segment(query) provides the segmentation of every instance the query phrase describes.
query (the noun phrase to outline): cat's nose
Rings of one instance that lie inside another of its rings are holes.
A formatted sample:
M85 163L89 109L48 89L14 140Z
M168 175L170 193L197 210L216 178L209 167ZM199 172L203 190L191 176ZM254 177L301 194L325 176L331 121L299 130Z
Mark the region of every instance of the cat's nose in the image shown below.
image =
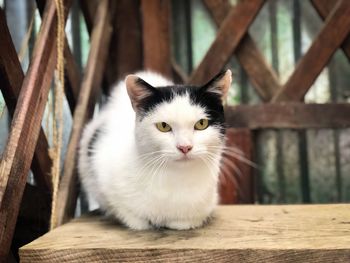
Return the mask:
M183 153L186 154L192 149L192 146L190 145L177 145L177 149Z

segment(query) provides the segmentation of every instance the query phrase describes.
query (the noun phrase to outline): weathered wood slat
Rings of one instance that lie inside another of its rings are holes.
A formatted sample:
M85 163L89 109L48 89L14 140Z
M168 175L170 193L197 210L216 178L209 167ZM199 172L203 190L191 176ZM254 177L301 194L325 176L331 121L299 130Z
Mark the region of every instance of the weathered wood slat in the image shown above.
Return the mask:
M278 90L273 99L274 102L283 101L298 101L302 99L318 76L326 65L333 54L342 43L350 31L350 1L344 0L346 1L338 1L332 12L327 19L323 28L316 38L307 52L297 65L295 70L282 89Z
M350 262L349 205L345 204L338 205L297 205L275 206L244 205L240 206L219 206L214 214L214 219L206 226L202 228L188 231L161 230L139 231L130 231L116 224L112 224L98 216L84 217L73 221L45 235L20 249L21 262L121 262L267 262Z
M31 63L29 67L28 72L24 79L12 123L9 138L0 163L0 224L1 228L0 233L0 258L6 258L10 246L22 196L26 180L30 167L41 126L41 122L51 82L56 60L55 36L57 20L55 14L56 10L54 1L50 1L45 10L40 31L34 49ZM68 11L71 1L66 0L65 5Z
M253 105L243 105L228 107L225 109L226 121L229 127L257 129L272 128L307 129L310 128L345 128L350 127L350 104L345 103L333 104L306 104L294 102L288 103L277 103Z
M143 54L144 68L158 72L166 76L171 78L172 70L170 56L171 58L170 43L170 1L156 0L141 0L142 19L143 39Z
M0 8L0 34L2 38L0 50L0 87L8 109L11 116L13 116L24 77L24 75L14 46L11 39L10 33L6 24L6 20L4 12ZM32 164L32 170L34 174L35 180L39 187L45 192L49 193L52 191L50 174L51 160L48 154L48 143L45 134L41 128L39 135L38 142L35 151Z
M57 221L59 225L65 222L73 216L75 208L77 196L76 158L77 150L82 130L87 120L92 116L99 89L101 85L102 79L107 57L112 30L110 19L111 15L109 11L109 0L100 0L95 17L94 25L92 30L90 51L78 99L77 106L74 113L72 131L66 154L64 165L63 174L59 188L57 202Z
M263 55L262 55L254 41L248 32L247 32L239 43L235 52L238 60L246 72L250 79L254 87L259 95L263 101L268 101L272 98L274 94L281 86L275 72L267 63ZM208 9L217 25L220 26L229 12L231 7L227 0L202 0Z
M320 16L323 20L326 20L328 15L329 15L335 6L336 2L337 1L319 0L311 0L311 2ZM350 36L346 37L346 38L341 46L348 58L350 59Z
M194 84L201 84L209 80L210 77L213 76L222 69L236 48L252 22L264 3L262 0L253 0L249 1L243 1L238 3L235 8L231 9L231 10L225 19L221 24L216 38L201 62L191 75L189 81Z

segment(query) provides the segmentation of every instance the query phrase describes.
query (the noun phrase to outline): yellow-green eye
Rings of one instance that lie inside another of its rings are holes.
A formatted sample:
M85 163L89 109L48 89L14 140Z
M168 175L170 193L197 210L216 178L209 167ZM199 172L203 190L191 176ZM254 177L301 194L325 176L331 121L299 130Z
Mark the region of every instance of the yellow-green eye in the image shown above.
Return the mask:
M156 123L156 126L159 131L163 132L167 132L171 131L171 129L170 125L164 122L160 122Z
M206 129L209 125L209 123L208 119L200 119L200 120L196 122L194 128L197 130L202 130Z

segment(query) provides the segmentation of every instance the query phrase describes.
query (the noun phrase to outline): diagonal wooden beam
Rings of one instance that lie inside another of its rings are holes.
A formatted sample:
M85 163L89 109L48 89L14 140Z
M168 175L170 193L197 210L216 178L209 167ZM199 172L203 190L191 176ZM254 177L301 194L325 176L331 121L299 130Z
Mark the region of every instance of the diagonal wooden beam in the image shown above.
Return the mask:
M56 212L58 226L63 224L74 215L78 191L77 186L76 163L76 156L81 134L84 126L88 119L92 116L96 100L102 80L104 70L106 63L110 39L112 34L110 4L109 0L100 0L96 13L91 36L91 45L87 65L85 69L84 75L78 99L78 103L74 114L72 131L66 154L64 165L63 174L58 192Z
M239 43L235 52L238 60L246 72L261 99L266 102L271 99L276 91L282 87L275 72L268 64L249 33L247 32ZM230 11L230 9L236 7L231 7L228 0L202 0L217 25L219 27Z
M301 101L309 89L328 62L336 50L343 42L350 31L350 1L346 0L342 1L338 1L334 9L328 17L322 29L307 52L299 62L297 65L295 70L284 86L276 94L273 99L274 102L281 101Z
M6 258L9 250L23 192L30 167L41 126L41 122L48 95L55 66L56 58L56 31L57 23L55 1L50 1L45 10L39 34L35 44L32 59L27 74L24 79L11 126L11 130L6 147L4 151L0 165L0 258ZM65 0L66 13L67 15L71 0Z
M0 87L8 109L11 116L13 116L24 77L22 69L6 23L5 15L2 9L0 9L0 34L2 38L0 50ZM41 128L39 135L38 142L35 151L32 164L32 169L34 176L36 182L41 189L48 194L52 191L50 172L50 169L52 162L48 154L48 143L45 134Z
M209 77L214 75L222 69L233 53L256 16L264 4L264 0L252 0L248 1L242 1L237 4L235 8L231 9L218 31L216 38L201 62L191 75L189 81L194 84L199 84L208 81Z
M320 16L323 20L326 20L328 16L332 11L336 4L336 1L322 0L311 0L311 2ZM342 45L341 46L349 60L350 58L350 36L347 36Z

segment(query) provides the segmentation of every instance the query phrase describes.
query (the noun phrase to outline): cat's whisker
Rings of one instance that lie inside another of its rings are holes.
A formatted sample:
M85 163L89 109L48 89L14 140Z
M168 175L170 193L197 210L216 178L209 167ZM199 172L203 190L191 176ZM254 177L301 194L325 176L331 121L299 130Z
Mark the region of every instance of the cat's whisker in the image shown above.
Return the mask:
M158 155L160 156L157 156L146 161L146 162L142 167L138 169L137 174L136 172L137 176L136 177L138 178L140 174L144 175L147 173L143 173L147 168L154 167L154 165L156 165L158 161L160 161L163 157L163 155ZM147 180L148 179L147 176L140 176L144 178L141 179Z
M225 156L222 156L221 161L221 163L226 165L228 166L235 171L236 174L241 177L242 176L242 172L233 161ZM213 157L213 155L209 153L208 154L208 155Z
M156 180L155 181L155 177L157 179L158 177L158 185L159 183L159 178L158 173L162 171L162 167L166 160L166 157L163 155L158 164L155 165L151 172L152 176L151 174L151 186L153 189L153 185Z
M245 153L241 150L235 147L229 146L218 146L210 145L206 147L208 148L220 150L227 150L235 152L239 154L245 155L243 154Z
M246 158L245 159L243 152L242 154L238 154L240 153L236 151L231 148L223 147L222 150L222 154L227 155L228 155L245 163L255 168L259 169L259 166L257 164ZM220 147L212 146L208 146L208 148L216 149L220 149Z
M210 174L211 174L213 179L216 179L217 175L212 169L210 165L208 164L209 160L208 160L204 157L203 156L199 156L200 159L202 160L209 170Z
M255 163L248 159L243 156L239 155L238 154L224 151L223 154L223 156L226 155L230 157L232 157L250 166L254 168L259 169L259 166Z
M232 163L232 160L224 158L222 160L222 165L223 163L222 167L225 167L225 165L232 169L233 169L233 170L239 177L243 177L241 176L243 175L241 170L237 167L233 161Z

